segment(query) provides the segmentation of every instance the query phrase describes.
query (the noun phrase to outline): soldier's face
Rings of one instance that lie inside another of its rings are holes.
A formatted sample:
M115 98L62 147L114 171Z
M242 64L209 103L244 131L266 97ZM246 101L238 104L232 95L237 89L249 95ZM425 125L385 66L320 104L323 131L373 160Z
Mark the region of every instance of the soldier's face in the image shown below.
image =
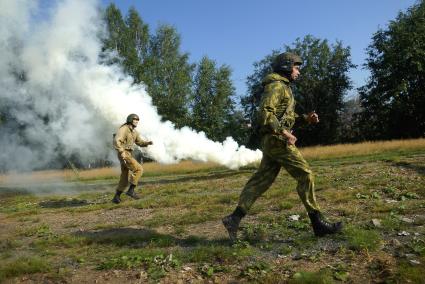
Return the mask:
M300 74L300 66L298 65L294 65L292 68L291 78L293 81L297 80Z
M132 122L133 127L136 128L139 122L139 120L137 119L133 119Z

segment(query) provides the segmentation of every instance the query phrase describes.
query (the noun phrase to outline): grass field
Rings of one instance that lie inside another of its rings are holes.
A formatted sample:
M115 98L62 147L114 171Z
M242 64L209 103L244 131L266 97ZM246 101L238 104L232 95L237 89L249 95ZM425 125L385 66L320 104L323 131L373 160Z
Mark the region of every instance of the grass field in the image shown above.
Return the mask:
M314 238L307 216L295 191L295 183L286 172L282 171L271 188L256 202L247 218L243 220L238 243L230 244L220 219L234 209L241 189L255 170L255 165L232 171L213 164L186 161L176 165L144 164L145 173L140 184L141 200L131 200L124 195L122 204L115 205L110 202L119 173L116 168L96 169L85 171L47 171L24 174L11 173L0 177L0 282L9 283L214 283L244 282L277 283L425 283L425 139L306 148L302 150L314 170L316 178L317 198L330 220L343 220L345 227L342 233L322 238ZM292 221L291 215L300 215L298 221Z

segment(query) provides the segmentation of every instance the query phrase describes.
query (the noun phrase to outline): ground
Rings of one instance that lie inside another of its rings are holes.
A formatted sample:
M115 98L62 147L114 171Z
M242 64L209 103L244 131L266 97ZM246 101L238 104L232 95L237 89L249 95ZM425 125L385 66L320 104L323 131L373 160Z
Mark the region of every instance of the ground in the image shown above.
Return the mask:
M203 166L175 166L172 171L162 170L160 166L145 165L145 174L138 189L141 199L133 200L124 195L122 204L116 205L110 203L118 175L84 178L83 174L76 173L73 181L57 179L48 183L38 180L30 185L22 173L22 184L15 179L0 178L0 282L9 283L243 283L425 283L425 146L385 149L371 153L341 154L332 157L314 156L308 158L316 177L317 199L330 221L341 220L345 227L341 234L317 238L313 235L307 216L295 191L295 183L285 171L281 172L272 187L256 202L248 216L242 222L238 243L230 243L220 219L233 211L242 187L255 170L255 165L236 170L229 170L215 165Z

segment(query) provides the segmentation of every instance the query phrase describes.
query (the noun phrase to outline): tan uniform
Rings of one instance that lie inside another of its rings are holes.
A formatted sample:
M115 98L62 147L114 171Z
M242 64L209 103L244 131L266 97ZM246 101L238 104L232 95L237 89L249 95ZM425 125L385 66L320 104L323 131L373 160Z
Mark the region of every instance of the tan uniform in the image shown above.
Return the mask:
M149 142L142 140L140 136L135 129L130 128L129 124L125 124L120 127L114 137L113 142L114 147L117 151L121 167L121 174L119 182L117 189L118 192L123 192L126 187L127 187L129 182L134 185L137 185L140 178L143 172L143 169L140 163L139 163L133 158L132 153L135 144L141 147L145 147L149 145Z

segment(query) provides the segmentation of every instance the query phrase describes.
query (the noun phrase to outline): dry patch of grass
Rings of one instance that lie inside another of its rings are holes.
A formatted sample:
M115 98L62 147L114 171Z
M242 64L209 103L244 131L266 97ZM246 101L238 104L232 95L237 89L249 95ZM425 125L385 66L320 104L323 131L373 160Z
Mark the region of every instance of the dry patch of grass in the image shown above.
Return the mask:
M324 146L319 146L302 148L301 151L306 159L311 159L333 158L347 156L357 156L381 153L386 151L397 150L416 150L425 149L425 139L424 138L420 139L398 140L389 141L369 142L358 143L354 144L343 144Z

